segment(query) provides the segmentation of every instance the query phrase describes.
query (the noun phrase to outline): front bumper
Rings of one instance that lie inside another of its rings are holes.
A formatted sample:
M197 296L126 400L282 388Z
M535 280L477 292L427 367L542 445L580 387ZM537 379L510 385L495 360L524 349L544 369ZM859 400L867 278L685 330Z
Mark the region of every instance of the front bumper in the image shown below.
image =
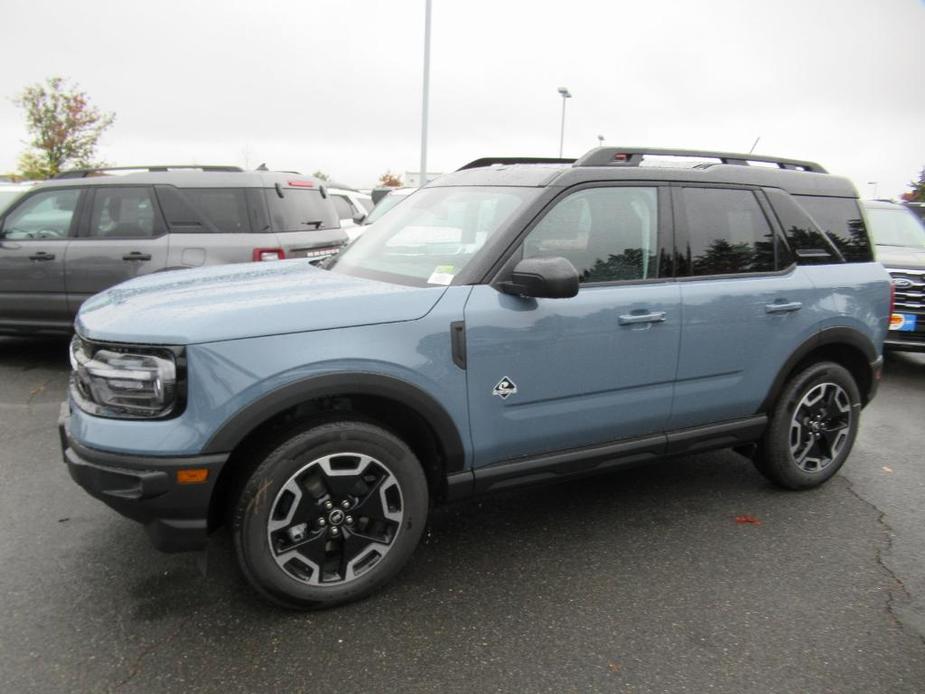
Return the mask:
M895 332L890 332L887 336L884 345L884 349L888 351L896 351L925 352L925 335L920 334L908 333L905 335ZM925 319L925 315L921 318Z
M209 506L217 478L229 454L185 457L149 457L107 452L85 447L71 437L68 430L69 406L63 403L58 423L63 457L72 478L91 495L107 504L122 515L142 523L155 547L165 553L204 549L207 541L209 526ZM208 470L206 481L194 484L178 484L176 472L194 468Z

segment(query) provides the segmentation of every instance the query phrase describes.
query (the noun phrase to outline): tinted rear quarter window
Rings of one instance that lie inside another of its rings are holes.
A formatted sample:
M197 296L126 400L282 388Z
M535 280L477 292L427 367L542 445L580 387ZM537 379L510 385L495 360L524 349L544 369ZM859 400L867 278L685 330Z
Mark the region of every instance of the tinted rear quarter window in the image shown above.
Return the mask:
M823 230L842 254L846 262L869 262L873 260L872 249L863 218L857 200L852 198L825 197L819 196L795 196L794 198L809 215L819 228Z
M156 186L158 199L171 232L248 233L254 231L260 231L262 226L257 219L253 219L253 223L249 222L249 216L254 217L256 210L250 209L247 203L247 188L185 188L181 189L167 185Z
M320 191L294 188L283 188L283 195L281 199L275 189L264 190L265 198L269 211L273 231L308 231L322 229L339 228L340 222L333 204L330 200L322 197Z
M192 203L219 231L227 233L245 233L251 231L244 189L238 188L188 188L183 190L186 196Z
M698 276L766 272L778 269L777 256L779 252L776 236L753 192L748 190L684 187L681 191L682 219L688 235L688 246L686 250L688 274Z
M797 253L797 263L802 264L820 264L841 263L842 259L833 245L816 225L803 208L785 191L773 189L764 189L779 220L791 249Z

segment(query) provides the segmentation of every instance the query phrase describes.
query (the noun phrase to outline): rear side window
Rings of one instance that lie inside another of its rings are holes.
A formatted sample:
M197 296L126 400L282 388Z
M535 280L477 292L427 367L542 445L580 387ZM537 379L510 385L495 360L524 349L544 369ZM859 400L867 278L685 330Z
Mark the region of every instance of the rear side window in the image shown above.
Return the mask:
M782 255L775 234L753 192L749 190L683 187L681 191L681 216L688 235L686 254L687 274L698 276L769 272L789 265L789 258L781 257L778 263L778 255Z
M819 228L823 230L842 254L846 262L869 262L873 260L873 253L864 222L857 201L852 198L846 198L811 196L795 196L795 200L805 209Z
M95 192L89 228L89 236L95 238L150 238L162 233L162 229L154 200L153 190L147 187L130 187L104 188L100 187Z
M319 191L294 188L282 188L283 198L274 189L264 190L273 231L283 232L288 231L308 231L322 229L339 228L340 222L333 204L330 200L322 197Z

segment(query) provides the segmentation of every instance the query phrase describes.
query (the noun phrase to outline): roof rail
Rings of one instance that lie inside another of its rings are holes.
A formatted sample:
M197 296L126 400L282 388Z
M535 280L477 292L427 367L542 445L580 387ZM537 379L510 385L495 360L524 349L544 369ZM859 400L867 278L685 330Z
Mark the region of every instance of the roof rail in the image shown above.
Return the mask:
M112 171L133 171L166 172L179 169L186 170L196 170L206 172L243 172L243 168L236 166L212 165L154 165L152 166L135 166L103 167L69 170L57 173L53 178L58 179L83 178Z
M593 148L574 163L575 167L598 166L640 166L645 155L688 157L719 159L720 163L734 165L747 165L751 162L771 163L782 169L798 170L821 173L827 173L826 169L814 162L762 155L693 150L622 147L608 147Z
M458 171L495 165L534 164L574 164L576 160L567 158L524 157L484 157L472 161L459 168Z

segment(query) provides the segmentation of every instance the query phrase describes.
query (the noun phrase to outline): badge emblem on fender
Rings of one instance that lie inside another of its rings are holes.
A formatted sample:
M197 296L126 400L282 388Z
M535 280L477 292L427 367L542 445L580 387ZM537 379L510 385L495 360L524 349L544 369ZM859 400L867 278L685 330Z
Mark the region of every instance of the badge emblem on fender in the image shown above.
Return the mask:
M506 400L510 396L516 394L518 391L516 384L507 377L503 377L497 384L492 391L493 395L499 396L502 400Z

